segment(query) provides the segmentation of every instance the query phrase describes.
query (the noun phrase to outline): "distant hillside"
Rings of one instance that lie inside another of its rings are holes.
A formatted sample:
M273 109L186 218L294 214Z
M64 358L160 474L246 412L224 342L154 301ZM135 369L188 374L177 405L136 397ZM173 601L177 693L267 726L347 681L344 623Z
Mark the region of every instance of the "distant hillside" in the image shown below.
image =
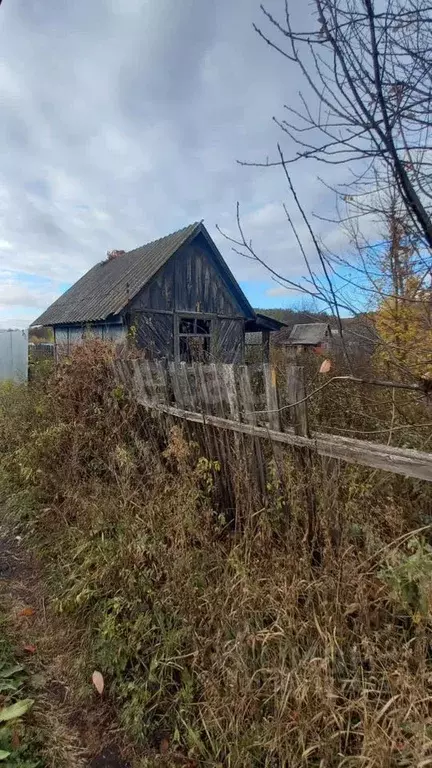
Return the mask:
M338 327L337 319L331 314L324 312L315 312L301 309L297 310L285 308L260 309L256 307L255 311L263 314L285 323L290 326L301 323L326 322L332 327ZM341 317L343 328L351 329L355 326L361 324L369 327L373 326L374 320L374 313L361 313L351 317Z

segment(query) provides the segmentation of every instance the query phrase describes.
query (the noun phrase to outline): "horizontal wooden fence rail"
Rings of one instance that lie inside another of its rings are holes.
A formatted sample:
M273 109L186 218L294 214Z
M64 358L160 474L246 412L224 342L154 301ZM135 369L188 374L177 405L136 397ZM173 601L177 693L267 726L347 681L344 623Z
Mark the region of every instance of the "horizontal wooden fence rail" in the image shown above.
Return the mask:
M270 440L275 444L306 448L319 455L432 482L432 454L323 433L309 433L307 418L307 399L305 394L302 368L293 365L287 366L285 382L277 381L275 369L271 365L249 366L235 366L223 364L194 364L170 363L167 368L162 363L137 360L115 360L114 367L117 379L141 405L154 411L193 423L210 426L222 430Z

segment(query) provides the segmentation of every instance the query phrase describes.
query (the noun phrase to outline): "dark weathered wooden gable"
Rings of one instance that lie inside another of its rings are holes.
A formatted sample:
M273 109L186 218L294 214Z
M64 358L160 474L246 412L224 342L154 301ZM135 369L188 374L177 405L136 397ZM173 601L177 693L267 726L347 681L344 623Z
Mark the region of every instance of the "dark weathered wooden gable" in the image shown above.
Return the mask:
M158 357L176 357L176 333L180 316L187 313L208 315L212 317L212 355L227 362L240 361L243 355L244 323L249 314L246 308L242 306L236 294L237 290L230 282L203 234L199 233L196 237L179 249L134 299L128 310L137 330L139 345L150 350L152 355Z
M175 310L180 311L186 311L212 313L220 315L237 316L244 317L244 311L237 300L233 292L227 284L223 271L216 262L204 236L201 234L188 245L179 250L173 259L175 266Z
M228 286L220 269L203 235L199 234L194 240L182 247L149 282L131 304L131 311L145 310L199 312L244 317L245 313Z

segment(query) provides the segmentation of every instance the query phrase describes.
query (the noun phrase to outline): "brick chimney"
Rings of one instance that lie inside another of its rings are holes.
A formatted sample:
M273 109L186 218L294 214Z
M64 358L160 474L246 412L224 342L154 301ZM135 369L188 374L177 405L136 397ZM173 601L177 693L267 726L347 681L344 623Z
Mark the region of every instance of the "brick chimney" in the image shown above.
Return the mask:
M111 261L125 254L127 252L124 250L120 250L115 249L107 251L107 261Z

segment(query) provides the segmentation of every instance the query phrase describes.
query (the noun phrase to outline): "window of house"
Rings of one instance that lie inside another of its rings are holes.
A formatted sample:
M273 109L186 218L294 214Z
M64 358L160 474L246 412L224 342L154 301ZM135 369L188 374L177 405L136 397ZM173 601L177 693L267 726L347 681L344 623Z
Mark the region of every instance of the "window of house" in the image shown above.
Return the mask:
M194 317L181 317L179 320L179 349L180 361L189 363L194 362L208 362L210 353L211 321L207 319Z

